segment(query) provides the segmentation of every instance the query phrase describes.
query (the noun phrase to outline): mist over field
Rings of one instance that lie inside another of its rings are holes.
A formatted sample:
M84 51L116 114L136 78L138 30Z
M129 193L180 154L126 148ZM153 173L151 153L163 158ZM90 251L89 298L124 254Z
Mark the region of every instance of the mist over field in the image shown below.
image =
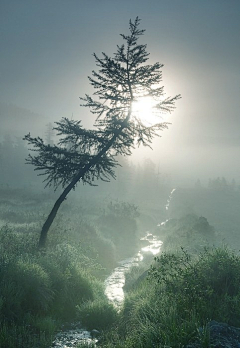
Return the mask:
M141 147L136 158L140 161L149 157L160 167L160 171L194 180L199 177L207 181L209 177L225 176L229 179L238 179L239 163L239 72L239 3L234 0L227 4L223 1L200 2L184 1L180 5L178 1L157 3L153 0L148 5L141 1L121 6L104 0L100 5L93 1L94 6L76 1L71 1L70 7L65 1L59 5L26 1L1 1L1 25L3 29L1 40L2 53L1 58L1 77L2 91L0 99L1 105L1 138L5 130L15 132L21 137L30 131L36 136L44 134L46 124L59 121L63 116L83 121L84 126L88 127L93 124L94 118L85 108L81 108L79 98L92 91L87 78L95 67L93 52L113 54L119 38L118 33L124 32L128 20L138 15L142 20L142 25L146 30L144 38L150 53L150 63L157 61L164 64L163 71L163 83L167 95L181 94L182 98L178 103L175 112L168 116L168 121L173 124L162 134L162 138L154 144L154 151L145 152Z
M0 5L1 46L0 67L1 84L0 107L0 348L96 347L121 348L180 347L197 348L225 346L238 347L240 343L240 255L240 116L239 86L240 82L240 3L235 0L189 1L101 1L31 1L1 0Z

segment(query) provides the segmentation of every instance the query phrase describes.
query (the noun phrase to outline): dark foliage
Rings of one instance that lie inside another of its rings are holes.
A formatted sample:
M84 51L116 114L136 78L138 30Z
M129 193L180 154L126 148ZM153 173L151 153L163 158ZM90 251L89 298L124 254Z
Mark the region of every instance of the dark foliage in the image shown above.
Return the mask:
M64 118L57 124L55 129L61 137L56 145L45 144L41 137L33 138L29 133L25 138L37 154L30 154L26 162L34 165L36 170L42 171L40 175L46 175L46 185L53 185L56 189L60 184L65 190L56 202L43 227L39 244L45 246L47 233L55 217L60 206L68 194L76 185L79 181L90 184L99 179L108 181L115 176L114 172L117 162L114 156L121 155L130 155L133 148L138 145L150 146L153 137L158 135L158 131L167 128L167 124L162 122L149 126L144 125L137 113L133 111L132 104L142 97L151 97L154 101L154 113L171 112L174 107L175 101L181 97L178 95L172 98L164 98L163 86L159 86L162 79L161 69L163 65L159 63L151 65L145 64L149 55L146 50L146 46L137 42L145 31L139 29L140 20L138 16L134 22L130 21L130 35L121 34L124 44L117 46L117 51L112 59L104 52L101 58L94 54L98 71L93 71L89 80L95 91L92 97L88 95L81 99L83 103L82 106L88 107L92 113L96 115L95 129L91 130L83 129L79 121L75 121Z

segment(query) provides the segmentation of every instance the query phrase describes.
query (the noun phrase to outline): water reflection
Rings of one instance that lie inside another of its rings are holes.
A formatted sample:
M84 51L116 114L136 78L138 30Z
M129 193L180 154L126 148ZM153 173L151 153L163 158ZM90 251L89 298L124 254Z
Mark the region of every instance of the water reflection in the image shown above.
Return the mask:
M145 245L135 256L124 260L119 262L119 266L115 268L111 275L109 276L105 282L105 293L111 303L112 302L119 310L124 300L124 293L123 289L125 282L125 274L130 268L134 266L138 266L144 259L144 255L149 254L155 255L160 252L160 250L162 243L157 237L148 232L147 232L146 236L140 239ZM80 328L76 328L73 330L68 330L60 332L56 335L55 339L51 347L66 348L72 348L76 347L80 343L91 344L95 346L97 340L91 338L91 334L90 332Z
M123 289L125 282L125 274L130 268L134 266L138 266L144 259L144 255L149 254L155 255L159 253L162 243L157 237L148 232L147 232L145 236L140 240L145 244L137 254L133 257L119 262L119 266L115 269L105 282L105 293L108 298L119 310L121 306L124 299L124 293ZM93 344L95 347L96 339L92 339L90 332L80 328L74 331L70 330L63 332L59 333L56 337L53 343L52 347L67 348L67 347L71 348L76 347L77 343ZM165 207L168 212L170 204L175 189L173 189L168 199L167 203ZM167 220L158 225L165 225L168 220Z
M170 204L170 203L172 199L173 195L173 194L176 190L177 189L173 189L170 194L169 199L168 197L167 203L165 207L168 212Z
M124 299L124 293L123 289L125 282L125 274L130 268L134 266L138 266L140 262L144 260L144 254L150 254L154 255L159 254L162 243L158 238L147 231L147 235L140 239L146 244L134 257L126 259L120 262L119 261L119 265L113 272L105 281L105 293L109 300L119 309Z
M150 233L149 233L144 237L140 239L149 243L148 245L142 248L141 247L141 251L147 253L145 252L152 253L154 255L158 254L160 252L161 244L162 246L162 241L161 241L155 236Z
M88 345L94 345L94 347L97 340L92 338L90 332L80 328L76 328L76 329L59 332L56 336L54 342L53 342L51 347L66 348L74 348L80 343Z

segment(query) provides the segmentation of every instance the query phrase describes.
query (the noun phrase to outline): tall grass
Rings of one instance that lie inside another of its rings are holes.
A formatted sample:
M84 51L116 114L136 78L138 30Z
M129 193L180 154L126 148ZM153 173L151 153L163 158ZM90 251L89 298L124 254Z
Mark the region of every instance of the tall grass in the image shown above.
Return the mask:
M39 253L36 248L38 236L35 229L27 227L28 222L39 223L39 217L44 211L39 211L35 216L33 208L30 215L26 214L21 219L22 226L13 225L20 216L21 208L17 208L17 214L11 215L10 210L4 208L1 217L9 218L9 223L0 228L0 348L38 348L49 348L54 332L66 321L80 320L86 327L103 331L100 346L104 348L135 348L170 347L175 348L184 347L191 342L197 342L204 348L209 347L209 333L206 324L211 320L223 321L232 325L240 326L240 256L226 247L209 249L203 249L207 243L215 243L216 234L206 220L193 216L188 216L182 219L170 221L158 233L164 237L168 250L155 259L147 276L145 272L148 266L144 264L142 269L134 269L127 275L126 298L121 312L117 313L112 305L106 300L102 279L115 264L116 258L134 251L131 245L121 253L119 246L125 247L129 242L136 243L136 225L134 221L137 212L134 206L121 203L114 203L106 208L105 212L100 217L91 215L91 222L79 214L76 208L72 212L69 205L65 209L72 213L67 220L60 215L49 235L48 247L45 253ZM187 246L191 241L190 254L183 249L172 252L179 245ZM128 239L129 229L132 233Z
M88 301L84 303L80 306L78 306L78 314L80 320L87 329L92 330L90 329L104 330L108 329L113 326L116 322L118 315L116 310L112 304L108 302L106 298L96 299L93 301Z
M84 205L78 207L68 204L64 207L49 234L48 247L44 253L37 251L38 232L51 197L41 196L40 200L37 194L23 195L23 192L11 190L8 195L4 193L0 197L0 217L2 221L2 227L0 227L0 347L6 348L19 347L49 347L54 333L63 323L81 320L82 324L90 328L102 329L108 327L115 321L117 316L116 311L107 301L104 292L103 280L116 263L116 247L110 239L101 234L96 223L99 209Z
M92 312L104 314L108 309L105 304L98 299L105 297L102 283L94 276L104 268L98 262L87 255L86 250L84 254L80 239L76 244L76 239L60 242L50 246L45 253L39 253L36 249L37 237L29 233L24 234L6 225L0 231L0 331L0 348L32 347L49 347L52 340L53 334L62 323L70 321L79 320L79 315L76 308L84 303L94 303L95 307ZM97 308L95 304L102 303Z
M34 329L28 324L23 323L22 325L16 325L16 323L8 324L10 323L1 323L0 328L0 347L3 348L49 348L53 340L53 335L55 330L56 330L56 326L52 327L55 329L53 331L49 332L49 322L47 326L48 330L47 331Z
M191 342L197 342L203 347L209 347L209 333L206 325L210 320L223 321L231 325L240 326L240 310L239 306L240 294L240 256L227 248L223 247L214 249L206 250L197 256L191 256L186 251L182 250L177 253L164 253L157 258L150 271L149 276L131 290L127 296L116 328L105 335L105 342L100 347L150 348L155 347L184 347Z

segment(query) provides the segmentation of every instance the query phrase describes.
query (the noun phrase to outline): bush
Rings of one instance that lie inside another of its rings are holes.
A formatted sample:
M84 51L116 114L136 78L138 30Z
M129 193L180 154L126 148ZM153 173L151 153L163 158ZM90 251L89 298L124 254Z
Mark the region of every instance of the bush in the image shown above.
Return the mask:
M164 225L159 225L156 232L159 235L163 242L162 250L170 252L178 250L180 245L193 253L198 253L203 250L207 246L216 244L216 236L214 228L210 225L205 217L199 217L194 214L188 214L179 219L173 219L167 220Z
M53 340L53 336L45 333L45 331L37 332L28 324L17 325L13 323L10 324L2 322L0 326L0 347L3 348L46 348L50 347Z
M7 255L8 260L9 258L15 259L16 257L20 257L24 254L32 255L36 254L37 235L33 233L28 233L26 230L22 233L15 230L6 225L0 228L0 255Z
M57 280L53 285L55 289L55 296L52 309L53 313L59 317L65 320L73 320L76 316L76 306L86 300L93 298L93 291L91 285L91 281L86 273L79 268L76 267L72 268L67 268Z
M71 218L64 220L60 214L51 231L47 250L41 252L37 251L38 235L36 231L39 227L45 208L41 205L29 207L31 213L26 213L26 205L19 200L19 204L1 205L0 216L11 221L11 225L6 225L0 228L0 347L7 348L18 347L31 348L49 347L51 343L51 337L56 329L60 327L63 323L76 320L77 304L80 308L83 303L92 303L95 313L99 313L100 325L108 326L107 315L103 322L100 313L109 313L109 320L113 320L114 312L108 304L105 297L102 281L98 280L93 276L103 277L109 269L115 265L115 249L112 241L102 236L95 227L86 220L79 216L78 206L71 214Z
M3 239L8 243L2 243L4 251L7 245L10 245L10 254L3 253L0 258L0 283L1 287L0 294L0 318L9 321L24 320L27 314L35 316L44 316L48 314L62 320L73 320L76 315L76 306L82 302L93 298L92 277L84 268L86 266L85 260L82 268L82 256L78 256L80 251L68 244L62 244L44 254L38 253L23 256L19 255L19 249L15 248L11 245L18 241L7 237Z
M46 312L53 297L53 292L51 288L51 283L49 276L43 268L35 262L28 259L20 259L5 266L5 272L2 272L1 277L1 287L2 307L1 314L4 319L12 320L13 319L22 318L26 313L39 314L47 313Z
M159 289L165 287L164 293L169 297L176 302L179 312L182 312L182 316L187 319L189 313L195 312L201 322L208 319L219 321L223 321L231 325L240 325L240 309L236 304L240 299L240 257L233 252L226 248L218 248L210 250L206 250L195 259L185 252L178 254L163 254L158 258L156 258L156 263L151 272L151 278L155 279L159 285Z
M103 215L98 218L97 222L101 235L108 239L112 241L116 248L117 257L121 259L121 258L131 256L136 251L137 239L137 226L136 219L139 215L138 210L136 206L132 204L123 202L111 202L107 207Z
M117 312L113 305L106 300L108 299L97 299L93 301L88 301L78 307L78 313L80 320L84 326L88 329L98 329L96 330L108 329L115 324L117 317Z
M50 312L53 316L63 320L73 320L76 315L76 305L82 302L93 298L92 279L93 278L82 266L80 261L79 252L76 248L68 244L63 243L62 245L59 245L54 249L48 252L44 255L40 255L38 259L39 264L47 271L51 280L51 285L54 296L51 303Z

